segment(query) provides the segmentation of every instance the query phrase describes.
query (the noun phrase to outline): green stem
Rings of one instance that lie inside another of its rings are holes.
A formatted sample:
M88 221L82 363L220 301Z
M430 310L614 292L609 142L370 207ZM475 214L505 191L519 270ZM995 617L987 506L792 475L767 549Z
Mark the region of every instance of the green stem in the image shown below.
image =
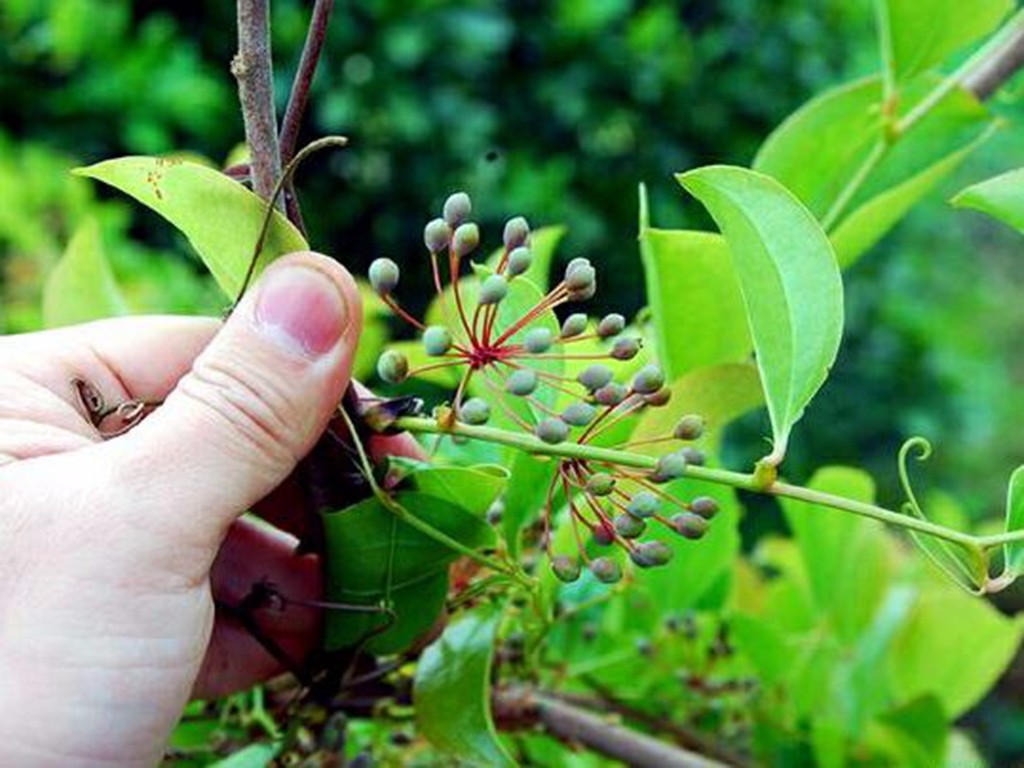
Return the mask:
M822 228L827 232L831 232L855 195L884 158L891 144L884 138L880 138L875 144L836 198L822 220Z
M992 536L977 536L871 504L780 482L765 485L757 480L754 475L719 469L695 466L687 466L685 472L686 477L757 493L792 499L844 511L947 541L962 547L974 556L1006 543L1024 541L1024 530ZM532 435L489 427L473 426L456 423L450 427L440 425L435 419L420 417L402 417L395 422L395 428L417 434L449 434L512 447L534 455L584 460L640 469L653 470L657 462L657 457L572 442L549 444Z

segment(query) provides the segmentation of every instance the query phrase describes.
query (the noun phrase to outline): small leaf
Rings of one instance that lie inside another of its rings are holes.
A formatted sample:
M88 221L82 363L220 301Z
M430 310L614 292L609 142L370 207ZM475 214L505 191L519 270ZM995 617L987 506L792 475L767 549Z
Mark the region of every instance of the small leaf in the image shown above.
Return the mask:
M1013 0L972 0L968 3L957 0L885 0L875 4L879 17L879 25L883 32L883 44L889 48L884 57L890 64L894 81L905 81L942 63L952 54L986 36L1014 7Z
M1024 531L1024 465L1017 468L1011 476L1008 488L1005 529L1007 533ZM1016 542L1004 545L1004 578L1015 578L1024 572L1024 542Z
M266 212L266 203L244 187L220 172L193 162L171 158L133 156L110 160L75 170L74 174L96 179L117 188L157 212L185 235L227 296L232 299L236 298L248 269ZM274 259L287 253L309 249L299 231L283 216L274 210L258 263L257 273Z
M741 288L774 434L774 448L764 462L775 466L784 458L790 430L825 379L838 351L843 325L843 287L832 246L811 213L786 189L769 177L739 167L711 166L679 175L679 182L706 206L726 238Z
M43 316L46 327L64 326L126 314L127 307L104 251L98 222L91 218L85 220L76 230L60 260L49 276L43 291Z
M449 625L440 638L425 650L418 662L413 692L417 729L439 750L447 756L474 766L514 766L514 762L498 739L490 708L491 671L495 641L501 619L500 612L481 607Z
M267 744L250 744L228 757L211 764L211 768L266 768L276 756L278 751L277 747Z
M753 347L748 326L743 317L743 299L724 237L714 233L654 229L648 225L646 191L641 186L640 250L643 262L648 298L652 315L657 358L671 381L692 370L714 364L740 362L747 358Z
M971 186L962 191L952 199L952 204L957 207L974 209L988 214L998 219L1024 233L1024 169L1016 169Z

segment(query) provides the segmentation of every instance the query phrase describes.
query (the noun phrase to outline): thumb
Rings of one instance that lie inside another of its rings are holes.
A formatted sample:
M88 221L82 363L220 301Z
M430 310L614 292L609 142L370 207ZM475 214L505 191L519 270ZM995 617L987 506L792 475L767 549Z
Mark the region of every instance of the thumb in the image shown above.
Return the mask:
M232 313L231 317L158 410L124 437L107 444L122 454L114 459L130 478L134 515L144 513L183 524L193 534L200 533L206 542L218 542L232 521L280 484L321 435L347 387L361 326L360 296L352 277L336 262L311 252L283 257L269 267Z

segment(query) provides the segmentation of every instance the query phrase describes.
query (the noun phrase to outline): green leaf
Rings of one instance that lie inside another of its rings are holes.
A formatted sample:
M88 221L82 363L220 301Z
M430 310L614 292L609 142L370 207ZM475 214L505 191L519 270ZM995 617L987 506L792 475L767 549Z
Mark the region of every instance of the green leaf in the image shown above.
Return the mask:
M548 459L543 459L521 451L516 451L512 461L508 490L505 496L502 526L510 556L517 559L520 549L520 533L524 525L538 516L545 503L550 482L558 468L558 462Z
M117 188L157 212L185 235L227 296L234 300L240 290L255 248L266 210L266 203L244 187L218 171L193 162L171 158L133 156L110 160L75 170L75 174L96 179ZM286 218L274 211L257 267L257 273L274 259L287 253L309 249L305 239Z
M881 604L894 570L890 548L880 523L845 512L789 499L781 499L782 508L802 555L817 611L831 623L834 632L845 641L850 642L864 631ZM846 467L826 467L817 471L808 485L810 489L866 503L874 503L875 487L871 477L862 471Z
M825 380L838 351L843 325L843 287L832 246L811 213L789 192L770 177L737 167L711 166L679 175L679 182L706 206L726 237L742 292L773 429L774 446L765 463L777 465L784 457L791 428Z
M657 358L670 381L694 369L721 363L741 362L748 357L753 347L748 326L744 319L743 299L725 239L714 233L654 229L649 226L646 193L641 185L640 250L644 268L648 301L652 312Z
M461 762L476 766L514 766L514 762L498 739L490 710L491 670L495 642L501 619L500 613L491 609L481 608L467 614L447 627L442 636L425 650L418 662L413 692L417 729L442 753Z
M276 756L278 751L275 746L267 744L250 744L232 755L212 764L210 768L266 768Z
M1024 465L1017 468L1011 476L1008 488L1005 529L1007 533L1024 530ZM1024 542L1017 542L1004 545L1004 577L1015 578L1024 571Z
M1013 0L972 0L968 3L958 0L884 0L875 4L884 45L883 59L889 63L893 80L898 82L907 80L942 63L952 54L979 40L995 29L999 23L1014 7Z
M436 618L445 596L448 565L458 557L458 553L400 521L374 497L346 509L324 515L327 556L327 599L332 602L376 606L390 596L396 616L395 624L372 639L367 648L376 653L395 652L404 648L430 626ZM449 501L419 492L401 491L393 496L409 513L469 548L492 546L495 537L486 522ZM330 649L356 644L370 632L386 626L388 622L383 615L332 611L327 616L325 646Z
M962 191L952 199L952 204L957 207L974 209L988 214L998 219L1024 233L1024 169L1017 169L971 186Z
M43 317L45 325L50 328L69 325L126 314L127 307L103 249L100 228L95 219L87 218L76 230L63 255L48 278L43 291Z
M915 605L909 619L896 639L886 668L879 670L879 674L888 675L897 701L932 694L940 701L948 718L953 720L977 703L994 684L1015 656L1024 628L1021 618L1011 619L1003 616L992 606L944 582L932 582Z
M402 487L451 503L478 517L482 517L507 486L510 474L504 467L498 466L458 467L436 467L426 466L415 471L403 480Z
M886 153L850 201L846 215L834 225L831 234L840 267L847 268L892 228L913 206L994 133L997 124L987 110L965 91L953 91ZM832 88L809 101L778 126L760 148L753 165L754 170L772 176L795 194L820 219L824 219L882 136L882 83L874 77ZM901 96L901 115L909 111L937 82L929 76L914 83Z
M941 704L935 696L927 695L912 700L881 715L876 721L877 735L871 741L885 740L884 746L893 764L915 768L932 768L943 764L949 738L949 723Z

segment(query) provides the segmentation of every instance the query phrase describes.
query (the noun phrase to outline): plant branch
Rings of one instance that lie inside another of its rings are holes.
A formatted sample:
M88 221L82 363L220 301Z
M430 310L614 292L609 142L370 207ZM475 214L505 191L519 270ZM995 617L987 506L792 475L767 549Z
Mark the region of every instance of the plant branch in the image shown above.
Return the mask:
M512 730L539 724L551 735L563 741L580 744L604 755L638 768L725 768L725 764L665 743L650 736L616 724L587 710L535 691L524 689L495 690L492 699L492 707L500 726Z
M875 505L777 481L765 484L751 474L691 465L685 468L685 477L701 480L752 492L788 498L844 511L947 541L962 547L971 553L982 553L996 546L1012 541L1024 541L1024 530L998 536L980 537ZM653 471L658 458L647 455L571 442L548 444L533 435L494 428L465 425L457 422L453 426L441 425L434 419L419 417L401 417L394 422L394 428L420 434L449 434L509 446L536 455L577 459Z
M246 141L249 149L254 192L265 199L269 199L282 172L274 104L269 18L269 0L237 0L238 39L239 49L231 64L231 70L237 81L245 128Z
M294 155L302 121L308 101L311 86L319 61L327 33L335 0L316 0L305 43L298 66L281 126L280 137L280 154L282 163L287 163Z
M994 51L991 56L979 62L976 67L965 73L961 85L980 100L986 100L1024 65L1024 29L1017 28L1007 39L1004 45Z

